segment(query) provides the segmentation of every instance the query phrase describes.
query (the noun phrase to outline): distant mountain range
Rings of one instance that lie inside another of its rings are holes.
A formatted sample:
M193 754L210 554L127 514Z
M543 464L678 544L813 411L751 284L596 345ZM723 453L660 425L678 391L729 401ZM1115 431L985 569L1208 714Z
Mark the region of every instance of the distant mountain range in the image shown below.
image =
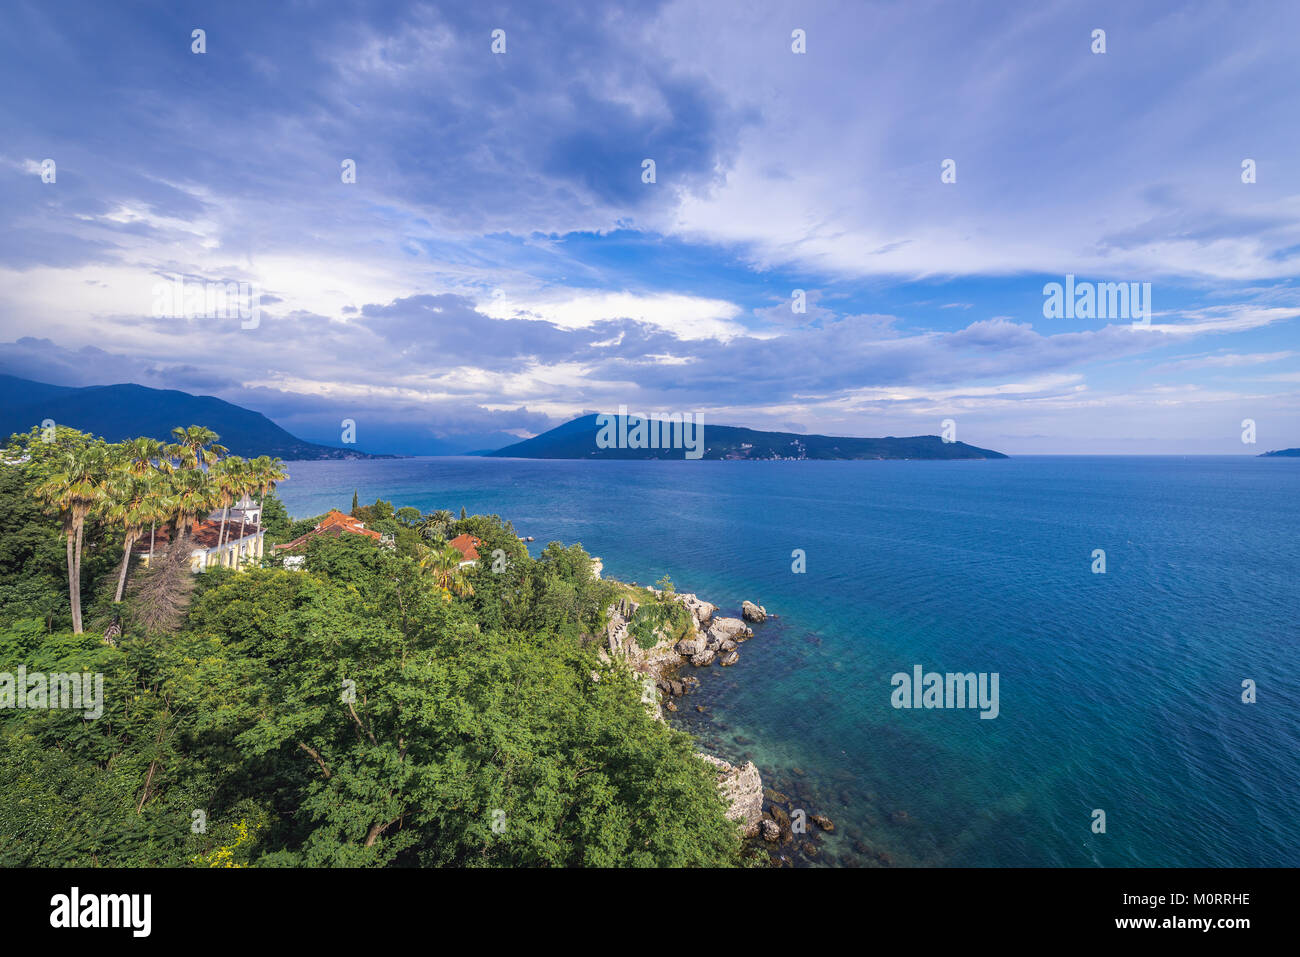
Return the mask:
M785 459L811 460L888 459L1004 459L1006 454L957 442L945 442L937 436L858 438L761 431L741 427L704 425L701 458L708 460L762 460ZM682 448L634 448L616 437L616 444L602 447L596 440L606 420L590 413L529 439L486 454L495 457L572 459L681 459L687 456ZM633 416L628 416L632 431L638 420Z
M300 440L263 415L211 396L196 396L178 390L160 390L133 384L81 387L59 386L0 374L0 441L14 433L27 431L47 419L114 442L141 435L169 441L172 427L199 424L214 430L231 453L245 457L268 455L288 460L390 458L396 456L376 456L350 449L326 446Z
M1259 457L1300 457L1300 448L1285 449L1269 451L1261 454Z
M288 460L398 458L302 441L263 415L211 396L197 396L178 390L163 390L132 384L80 387L61 386L0 374L0 442L15 432L25 432L47 420L115 441L142 435L169 441L172 427L199 424L212 429L232 454L248 457L266 454ZM1001 459L1007 455L959 442L945 443L937 436L859 438L762 431L738 427L705 425L695 458L768 460L779 459ZM679 459L687 457L683 448L635 448L619 436L619 419L613 415L612 444L596 442L604 420L595 413L583 415L530 439L500 448L467 454L500 457L570 459ZM1300 450L1285 450L1267 455L1300 455ZM634 435L638 419L631 415L627 420Z

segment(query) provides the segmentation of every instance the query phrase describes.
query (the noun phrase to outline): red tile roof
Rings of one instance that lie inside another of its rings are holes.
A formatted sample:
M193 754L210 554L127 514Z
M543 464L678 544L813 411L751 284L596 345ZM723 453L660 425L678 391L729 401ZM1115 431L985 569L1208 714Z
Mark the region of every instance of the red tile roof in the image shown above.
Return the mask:
M462 553L466 561L476 561L480 558L476 547L482 544L481 540L474 536L467 534L461 534L451 540L448 544Z
M316 527L290 542L276 545L275 550L288 550L297 548L314 538L323 535L338 537L345 532L362 535L377 540L382 538L381 533L374 530L365 528L362 522L337 510L331 510Z
M219 520L208 519L193 522L187 540L192 550L216 548L222 524ZM161 526L156 529L153 538L155 552L166 546L170 540L170 526ZM239 539L240 523L227 521L225 545L229 545ZM135 554L149 554L150 534L146 531L133 547ZM250 524L245 526L245 538L256 534L256 527Z

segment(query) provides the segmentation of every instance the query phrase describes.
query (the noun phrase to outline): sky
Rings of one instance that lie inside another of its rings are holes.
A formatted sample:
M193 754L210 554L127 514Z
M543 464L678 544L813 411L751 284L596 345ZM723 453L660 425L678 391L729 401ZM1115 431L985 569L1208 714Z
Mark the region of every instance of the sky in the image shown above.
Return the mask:
M1247 454L1300 445L1300 88L1300 5L1289 3L844 2L418 3L10 3L0 41L0 372L72 386L126 381L217 396L264 413L301 438L337 445L349 418L360 450L443 453L505 444L591 410L701 414L705 423L858 436L938 434L950 418L958 440L1015 454ZM1146 319L1048 316L1045 285L1131 282L1150 292ZM188 285L244 283L260 304L256 323L159 306L160 287L178 277Z

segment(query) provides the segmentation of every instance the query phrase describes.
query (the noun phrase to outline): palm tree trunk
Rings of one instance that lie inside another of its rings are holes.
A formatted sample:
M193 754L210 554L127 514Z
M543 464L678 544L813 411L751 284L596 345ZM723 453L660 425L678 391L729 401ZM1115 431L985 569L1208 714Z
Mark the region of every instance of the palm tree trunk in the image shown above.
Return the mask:
M155 536L156 526L156 520L151 523L150 541L149 556L149 561L152 562L154 555Z
M222 519L218 540L218 549L222 544L224 539L229 509L229 505L223 508Z
M255 524L257 533L260 534L262 531L262 513L264 505L266 490L261 488L258 503L258 514L257 521Z
M82 633L81 591L81 559L84 530L84 519L77 525L74 555L76 574L76 592L75 633Z
M129 565L131 549L135 541L128 535L124 548L122 561L120 566L118 582L114 602L119 604L122 600L126 583Z
M82 634L80 607L79 582L74 554L74 530L70 528L67 533L67 560L69 580L69 595L74 634Z
M246 520L246 512L241 509L241 522L239 539L241 542L244 537Z

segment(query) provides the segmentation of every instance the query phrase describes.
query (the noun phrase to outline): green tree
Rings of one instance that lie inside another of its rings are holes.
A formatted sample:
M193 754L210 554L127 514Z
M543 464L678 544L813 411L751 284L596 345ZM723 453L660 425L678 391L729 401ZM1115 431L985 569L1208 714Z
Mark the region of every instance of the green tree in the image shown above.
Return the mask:
M420 569L428 575L445 600L449 600L453 594L462 597L474 594L474 590L465 571L460 566L465 560L463 554L454 547L432 548L420 545L418 551Z
M61 517L66 544L70 605L74 634L82 634L81 593L81 554L86 520L102 500L104 485L111 468L105 445L101 442L79 448L65 449L59 457L54 470L36 491L39 498L58 511Z
M197 469L214 465L228 450L224 447L216 444L220 436L206 427L195 425L187 427L176 427L172 429L172 434L176 441L172 448L182 468L189 469Z

